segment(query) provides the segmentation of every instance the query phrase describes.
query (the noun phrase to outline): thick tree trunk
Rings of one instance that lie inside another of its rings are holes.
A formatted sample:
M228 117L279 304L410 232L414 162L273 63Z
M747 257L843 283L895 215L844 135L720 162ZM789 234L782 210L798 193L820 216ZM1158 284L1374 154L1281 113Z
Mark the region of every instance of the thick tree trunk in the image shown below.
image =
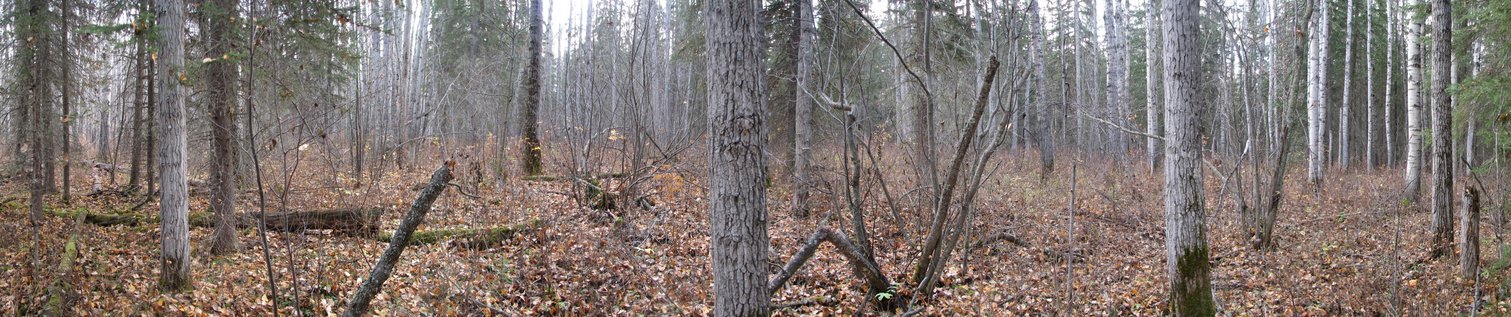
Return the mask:
M543 17L541 0L531 0L530 25L530 35L528 49L527 64L523 81L525 96L524 104L521 110L522 116L521 121L523 128L523 167L525 175L539 175L543 173L542 152L541 143L538 132L539 120L538 116L541 97L541 58L543 42Z
M1205 232L1202 158L1200 125L1202 104L1199 96L1201 81L1199 31L1199 0L1164 0L1162 14L1164 26L1164 77L1167 144L1165 148L1165 202L1167 273L1170 277L1170 301L1171 313L1176 316L1211 316L1216 312L1211 286L1209 255Z
M1406 80L1406 101L1407 141L1405 159L1404 192L1407 200L1415 202L1419 199L1422 158L1422 120L1424 107L1421 101L1423 80L1422 68L1423 58L1419 41L1422 34L1423 22L1412 18L1407 22L1408 30L1405 36Z
M710 185L708 193L710 206L712 271L714 276L714 316L764 316L770 314L767 276L769 236L767 232L766 195L764 184L767 174L766 150L767 84L765 79L763 34L759 3L753 1L731 0L715 0L705 4L707 59L706 71L708 104Z
M793 202L793 213L801 218L809 215L808 200L811 182L809 178L809 153L812 140L812 130L813 96L809 93L813 88L813 41L816 35L811 0L796 0L798 13L796 21L798 31L796 88L794 92L795 99L795 146L793 158L794 179Z
M1432 255L1436 257L1451 253L1453 236L1453 168L1456 163L1453 153L1453 140L1451 131L1452 99L1448 91L1452 65L1452 22L1451 3L1447 0L1432 0L1432 15L1435 22L1433 33L1435 43L1433 51L1434 62L1432 92L1434 98L1432 116L1433 134L1433 145L1432 216L1433 248Z
M236 201L237 133L235 117L237 66L231 61L223 58L206 64L205 82L208 89L208 111L211 118L211 132L213 147L210 172L211 198L211 208L214 212L217 224L212 237L211 254L216 255L239 252L242 248L236 229ZM232 38L238 16L238 0L208 0L201 10L201 25L206 27L205 45L211 56L227 57L235 50L236 40Z
M1319 0L1310 29L1315 33L1310 36L1309 69L1308 98L1308 181L1315 184L1323 182L1327 146L1325 137L1327 110L1327 55L1328 50L1327 41L1329 30L1327 0Z
M161 268L160 288L165 291L182 291L192 286L190 243L188 235L188 190L186 172L187 155L186 142L185 98L181 81L184 74L184 6L182 0L155 0L160 34L158 39L160 60L158 73L162 96L156 110L158 134L161 138L157 145L157 159L161 164L161 181L160 211L162 252L160 260Z
M454 161L448 161L433 173L428 184L414 202L389 241L389 245L385 250L367 278L355 292L341 315L345 317L363 316L369 308L371 300L381 289L382 285L391 274L404 248L410 244L411 236L423 221L425 216L430 210L434 201L446 190L446 184L453 179Z

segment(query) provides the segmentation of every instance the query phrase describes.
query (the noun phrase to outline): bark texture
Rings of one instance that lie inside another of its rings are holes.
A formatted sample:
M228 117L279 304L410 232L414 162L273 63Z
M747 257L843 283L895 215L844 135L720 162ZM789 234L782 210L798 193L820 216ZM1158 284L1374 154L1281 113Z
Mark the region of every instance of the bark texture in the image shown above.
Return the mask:
M1452 22L1451 3L1447 0L1432 0L1432 16L1435 21L1433 33L1435 44L1433 50L1434 65L1433 70L1432 98L1434 98L1432 115L1433 141L1432 217L1433 247L1432 255L1436 257L1451 253L1453 245L1453 168L1456 163L1453 153L1453 141L1451 129L1452 101L1448 88L1452 65Z
M451 181L454 177L452 172L455 162L448 161L433 173L428 184L414 202L389 241L389 245L373 268L370 274L350 299L342 316L347 317L362 316L366 314L372 299L381 289L382 285L391 274L404 248L410 244L411 236L423 221L425 216L430 210L435 200L444 192L447 183Z
M186 172L186 120L184 114L185 97L181 80L184 75L184 5L182 0L155 0L158 20L159 38L158 82L162 84L155 113L158 139L156 146L160 180L161 259L161 274L158 286L165 291L179 291L192 285L190 244L188 233L188 190Z
M1164 27L1164 62L1165 108L1167 143L1165 150L1165 204L1167 271L1170 277L1170 296L1171 313L1176 316L1211 316L1216 312L1211 286L1209 256L1205 233L1200 121L1202 105L1199 96L1201 84L1201 48L1199 44L1199 0L1164 0L1162 12Z
M1315 184L1323 181L1327 146L1325 135L1326 131L1327 105L1327 55L1328 50L1327 41L1329 30L1328 5L1326 0L1319 0L1315 6L1314 19L1310 28L1314 33L1310 35L1309 47L1308 102L1308 181Z
M1406 79L1406 123L1407 127L1404 180L1405 185L1404 192L1408 200L1417 201L1419 197L1422 165L1422 120L1424 107L1422 103L1422 66L1423 58L1419 41L1423 26L1422 21L1412 19L1406 23L1408 31L1405 37Z
M809 153L812 140L812 117L814 100L810 92L813 88L813 72L814 58L813 41L816 35L811 0L796 0L798 13L796 21L798 31L797 52L797 75L795 97L795 146L793 158L794 170L793 211L796 216L805 217L809 214L808 200L811 182L809 178Z
M205 80L208 90L208 110L211 120L211 132L213 147L210 176L211 194L211 206L216 218L216 225L212 237L211 254L223 254L239 252L242 247L236 232L236 175L238 154L236 144L237 126L235 119L237 65L228 59L231 52L235 51L236 40L231 37L238 27L236 23L238 1L234 0L208 0L201 8L203 25L206 29L205 44L212 57L222 59L205 64Z
M541 98L541 58L543 42L543 17L541 0L531 0L530 15L529 37L527 64L523 80L525 95L521 121L523 128L523 168L526 175L539 175L543 173L542 150L538 132L539 120L538 116Z
M1129 84L1129 59L1127 23L1127 0L1108 0L1105 16L1106 29L1107 55L1106 90L1107 106L1115 117L1110 120L1124 127L1132 126L1130 103L1131 96ZM1128 137L1121 131L1115 131L1108 134L1111 139L1110 144L1116 152L1115 157L1126 158L1128 149Z
M706 69L708 105L710 186L708 191L710 208L712 269L714 276L714 316L765 316L770 314L767 276L769 236L767 232L766 193L764 185L767 175L766 145L767 123L767 87L764 64L765 56L763 27L759 2L738 0L715 0L705 4L707 59Z

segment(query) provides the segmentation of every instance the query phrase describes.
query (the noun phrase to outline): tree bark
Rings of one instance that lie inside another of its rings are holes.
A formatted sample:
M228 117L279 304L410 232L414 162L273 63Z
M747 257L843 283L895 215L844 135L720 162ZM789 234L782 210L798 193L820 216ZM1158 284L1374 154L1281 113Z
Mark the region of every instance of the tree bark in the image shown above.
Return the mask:
M1350 127L1353 98L1353 92L1354 60L1354 0L1344 0L1346 4L1345 11L1345 42L1344 49L1342 97L1340 107L1338 127L1338 165L1346 171L1350 165L1350 147L1352 136Z
M228 58L236 49L236 42L232 34L238 28L235 21L239 21L238 0L208 0L200 7L202 25L206 27L205 46L211 58L220 58L205 65L205 81L208 91L207 102L209 115L211 119L212 152L210 173L211 197L211 208L214 212L217 224L212 235L211 254L216 255L240 252L242 248L237 232L236 203L237 137L237 125L235 117L237 65Z
M793 212L800 217L807 217L809 213L808 200L811 182L809 178L809 153L812 140L812 130L813 96L809 93L813 88L813 42L816 32L814 24L811 0L796 0L798 13L795 20L798 31L796 88L794 92L795 99L795 146L793 158L794 169Z
M756 1L716 0L705 4L707 60L706 75L707 82L709 138L709 178L711 182L708 193L712 237L710 242L714 283L714 316L765 316L770 314L767 275L769 237L767 232L766 193L764 186L767 175L766 149L767 89L764 64L765 56L760 6Z
M1408 21L1408 30L1405 36L1406 79L1407 139L1404 178L1404 192L1407 200L1414 202L1418 201L1420 190L1422 163L1422 120L1424 107L1421 100L1423 80L1422 75L1422 65L1423 59L1419 40L1422 34L1423 22L1410 17L1412 21Z
M523 168L526 175L539 175L543 173L542 152L541 142L538 134L541 85L541 58L543 42L543 17L541 0L531 0L529 37L527 64L523 81L525 93L525 103L522 108L523 143Z
M1325 137L1327 110L1327 57L1328 53L1327 40L1329 32L1328 0L1319 0L1311 29L1314 33L1310 38L1310 49L1308 61L1311 63L1308 84L1308 181L1317 185L1323 181L1327 146Z
M1040 153L1041 173L1041 180L1046 179L1049 173L1053 171L1054 163L1054 132L1052 128L1052 123L1055 119L1052 113L1053 109L1047 100L1049 78L1046 73L1045 59L1047 55L1044 46L1046 39L1046 25L1038 7L1039 0L1032 0L1028 10L1032 17L1033 23L1033 45L1034 69L1038 92L1035 97L1036 107L1038 144Z
M1131 98L1129 79L1129 56L1126 6L1128 6L1127 0L1108 0L1105 16L1107 46L1106 50L1108 67L1106 74L1106 86L1107 108L1111 110L1116 117L1112 121L1123 127L1133 126L1130 117L1132 113L1130 108ZM1121 131L1111 131L1109 135L1112 148L1117 152L1114 156L1120 159L1126 159L1128 150L1128 137Z
M1158 138L1163 133L1163 125L1160 119L1162 115L1161 104L1157 101L1159 74L1155 68L1158 63L1160 54L1158 38L1158 9L1156 0L1147 0L1145 16L1146 41L1146 110L1146 153L1151 173L1158 169L1162 156L1162 139Z
M163 104L156 106L157 133L161 138L157 145L157 159L160 163L161 190L160 203L161 237L162 243L160 288L165 291L180 291L188 289L192 285L190 243L188 235L188 190L186 174L186 120L184 116L185 98L181 81L184 74L184 6L182 0L155 0L160 35L158 39L160 60L158 73L162 96L158 100Z
M447 185L453 178L454 161L447 161L433 173L428 184L414 202L389 241L389 245L371 271L368 277L354 293L341 316L348 317L361 316L366 314L372 299L381 289L383 283L388 279L404 249L409 243L411 236L423 221L425 216L431 209L433 203L443 193Z
M1461 251L1459 260L1462 278L1467 281L1474 281L1478 277L1479 253L1479 237L1478 233L1480 209L1479 193L1476 187L1466 186L1461 196L1462 210L1460 216L1460 226L1464 228L1459 238Z
M1432 116L1433 134L1433 186L1432 207L1433 257L1445 255L1452 252L1453 232L1453 168L1456 163L1453 153L1453 141L1451 129L1452 99L1448 92L1451 75L1452 61L1452 18L1451 5L1448 0L1432 0L1432 14L1434 21L1433 37L1435 41L1433 50L1434 56L1432 92L1434 98Z
M1210 316L1215 314L1215 305L1211 287L1209 255L1205 232L1202 158L1200 124L1202 104L1198 96L1201 83L1201 48L1199 42L1199 0L1164 0L1162 14L1164 26L1164 72L1167 144L1165 148L1165 203L1167 271L1170 277L1171 313L1176 316Z

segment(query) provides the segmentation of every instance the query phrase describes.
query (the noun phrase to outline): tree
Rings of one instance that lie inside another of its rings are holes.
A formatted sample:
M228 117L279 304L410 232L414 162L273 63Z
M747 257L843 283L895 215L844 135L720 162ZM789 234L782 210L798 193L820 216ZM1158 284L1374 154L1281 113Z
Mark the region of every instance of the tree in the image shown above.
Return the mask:
M1325 136L1327 111L1326 87L1328 56L1327 38L1330 31L1328 13L1328 0L1318 0L1311 29L1316 34L1310 37L1308 62L1310 63L1308 79L1308 181L1315 184L1319 183L1323 180L1327 149Z
M1031 0L1028 9L1033 24L1032 28L1034 69L1037 85L1037 92L1035 99L1038 142L1040 152L1041 170L1041 180L1047 179L1049 173L1053 171L1054 161L1054 133L1052 124L1055 120L1050 104L1047 100L1049 78L1046 74L1046 62L1047 54L1045 46L1047 27L1038 7L1039 0Z
M205 83L207 88L208 112L211 119L210 129L213 147L210 174L212 190L211 205L216 221L210 252L216 255L239 252L242 247L236 232L237 221L236 207L237 127L235 110L237 91L235 81L238 77L237 65L230 60L230 54L236 50L237 41L232 33L239 27L236 22L239 18L237 0L209 0L200 5L201 24L205 27L205 46L209 56L214 60L205 65Z
M1344 47L1342 99L1340 105L1337 140L1338 162L1343 169L1348 169L1350 160L1349 145L1351 140L1350 133L1350 113L1352 109L1352 85L1354 53L1354 0L1345 0L1345 43Z
M1420 39L1423 26L1423 22L1412 14L1407 23L1407 33L1404 40L1406 64L1406 110L1407 140L1404 177L1405 186L1404 191L1407 200L1415 202L1419 198L1421 170L1422 140L1422 127L1423 107L1421 98L1422 86L1422 58Z
M1211 287L1209 256L1205 233L1200 121L1202 101L1198 99L1201 83L1199 31L1199 0L1163 0L1162 19L1163 27L1166 136L1168 142L1165 147L1165 204L1167 272L1170 277L1170 302L1172 314L1176 316L1212 316L1216 311Z
M768 244L765 181L767 175L766 148L766 89L762 25L758 1L718 0L705 3L707 62L707 79L709 139L709 197L712 238L710 242L714 281L714 316L764 316L770 314L767 283L767 250Z
M1107 57L1108 69L1106 75L1106 90L1107 106L1116 117L1111 120L1121 126L1131 126L1131 121L1129 75L1130 66L1128 45L1127 16L1126 12L1127 0L1107 0L1108 11L1105 15L1106 25ZM1110 133L1112 137L1111 144L1114 150L1119 151L1115 156L1126 159L1128 147L1127 137L1123 137L1122 130Z
M186 148L186 120L184 116L185 97L182 93L184 70L184 40L185 32L182 0L155 0L158 22L160 58L158 74L161 85L156 114L159 139L156 146L161 178L160 212L161 228L161 275L158 286L165 291L178 291L186 289L192 285L190 243L188 238L187 207L188 192L186 174L187 153Z
M1448 92L1451 75L1452 59L1452 22L1451 3L1447 0L1432 0L1432 17L1434 21L1433 37L1435 42L1433 53L1434 60L1432 89L1433 107L1432 115L1433 141L1432 220L1433 244L1432 257L1438 257L1452 252L1453 232L1453 167L1456 163L1453 153L1453 140L1451 131L1452 99Z
M524 172L529 175L538 175L543 173L541 143L538 132L539 120L538 116L541 100L541 59L543 40L543 18L541 0L531 0L528 54L523 83L525 94L525 99L522 111L523 138Z
M1159 56L1158 46L1158 8L1155 0L1148 0L1146 4L1145 18L1146 44L1146 132L1149 136L1146 141L1146 147L1148 163L1152 173L1158 168L1161 157L1162 148L1161 139L1156 137L1162 135L1163 127L1160 117L1162 111L1156 97L1158 95L1157 84L1159 75L1155 70Z
M816 31L814 25L811 0L796 0L798 13L795 21L798 31L796 88L794 92L795 100L795 145L793 158L794 170L793 210L796 215L806 217L809 213L808 198L810 189L809 170L809 154L813 125L812 118L814 99L809 92L813 89L813 41Z

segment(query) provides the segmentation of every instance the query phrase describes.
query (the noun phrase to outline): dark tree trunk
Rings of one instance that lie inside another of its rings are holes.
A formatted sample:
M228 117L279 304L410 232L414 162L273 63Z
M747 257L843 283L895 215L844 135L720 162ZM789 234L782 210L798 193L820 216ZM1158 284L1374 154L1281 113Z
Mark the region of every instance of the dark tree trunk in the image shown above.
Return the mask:
M1432 89L1433 106L1432 117L1433 156L1432 165L1433 170L1432 189L1432 221L1433 243L1432 258L1450 254L1453 247L1453 168L1456 163L1453 153L1453 140L1451 131L1452 99L1448 89L1452 65L1452 22L1451 3L1447 0L1433 0L1431 3L1434 22L1433 36L1435 43L1433 50L1434 59Z
M216 218L216 227L212 236L211 254L217 255L240 252L242 247L236 232L236 177L238 155L236 142L238 126L235 120L236 113L237 91L238 65L227 59L220 59L206 64L204 78L208 91L207 102L211 125L211 135L213 147L210 172L211 206ZM201 4L201 25L205 26L205 45L211 56L228 56L237 50L236 45L240 42L232 37L238 27L235 21L239 21L238 0L208 0Z
M530 25L530 37L528 47L528 62L523 80L525 99L522 109L523 144L523 167L525 175L539 175L543 173L541 143L538 132L539 121L538 114L540 106L541 92L541 60L543 37L543 18L541 0L531 0Z
M707 81L709 140L709 185L708 195L712 238L710 242L714 283L714 316L765 316L770 314L767 278L768 254L767 211L765 183L767 175L767 87L764 64L765 54L760 5L755 1L733 0L715 0L705 4L707 59L706 77Z

